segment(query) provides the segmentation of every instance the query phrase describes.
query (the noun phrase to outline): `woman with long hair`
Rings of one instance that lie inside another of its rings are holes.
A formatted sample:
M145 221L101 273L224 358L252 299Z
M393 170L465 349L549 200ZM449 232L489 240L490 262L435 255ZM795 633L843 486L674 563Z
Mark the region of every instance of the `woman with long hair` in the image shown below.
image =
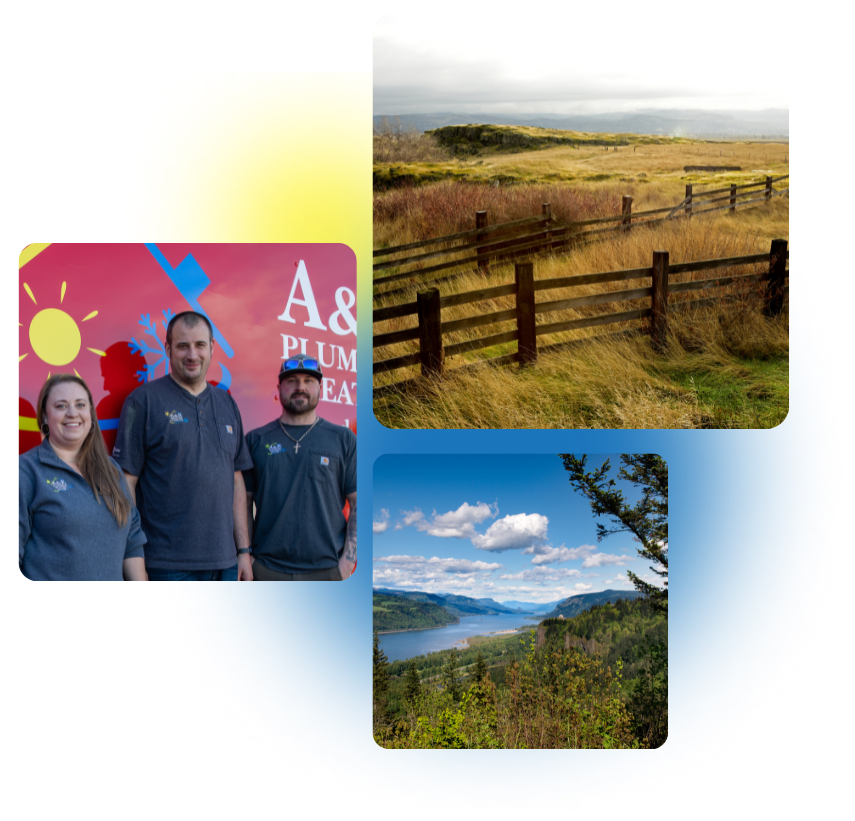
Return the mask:
M45 438L40 446L19 456L19 562L22 573L32 580L147 580L143 550L146 538L141 529L139 515L132 501L122 472L117 463L108 455L98 423L91 393L83 380L75 375L57 374L48 378L40 392L37 405L37 419Z

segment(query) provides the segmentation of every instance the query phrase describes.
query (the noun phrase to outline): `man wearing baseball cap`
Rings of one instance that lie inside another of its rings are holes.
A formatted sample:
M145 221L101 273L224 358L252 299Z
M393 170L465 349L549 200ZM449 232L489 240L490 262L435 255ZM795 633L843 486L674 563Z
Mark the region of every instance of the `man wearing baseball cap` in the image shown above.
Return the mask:
M351 430L320 418L315 411L320 399L323 375L318 361L303 353L283 361L279 374L279 396L282 412L278 419L248 433L246 438L254 468L244 473L255 580L309 581L346 579L352 574L356 561L356 438ZM346 520L343 511L346 500L351 512Z

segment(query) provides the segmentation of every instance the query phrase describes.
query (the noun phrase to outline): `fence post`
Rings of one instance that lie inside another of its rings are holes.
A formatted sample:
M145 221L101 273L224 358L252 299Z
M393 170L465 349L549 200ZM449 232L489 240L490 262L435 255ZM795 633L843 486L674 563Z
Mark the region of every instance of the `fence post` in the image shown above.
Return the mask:
M772 192L772 177L767 175L766 180L765 193L765 197L767 202L771 200Z
M622 200L622 211L623 219L621 224L622 226L622 231L628 231L631 224L631 208L633 200L632 196L623 195Z
M783 308L786 271L787 251L787 240L777 239L771 242L769 265L765 293L764 315L769 317L779 315Z
M546 217L551 219L551 208L550 203L542 203L542 216ZM552 246L550 242L548 242L551 238L551 232L547 230L545 233L545 239L547 240L547 244L545 246L545 250L552 251Z
M732 184L730 188L730 212L735 212L736 206L736 184Z
M515 263L515 277L517 288L517 327L519 334L518 344L519 360L522 365L532 363L537 360L537 349L535 319L535 298L532 262Z
M420 346L420 355L421 371L423 376L441 376L443 368L443 355L439 289L433 288L417 293L417 306Z
M476 229L485 228L487 225L487 211L476 211ZM486 274L489 268L489 259L479 259L477 262L477 267L481 272ZM485 240L487 234L476 234L476 243L479 243ZM476 246L476 254L481 254L483 249L479 246Z
M687 216L691 219L692 213L692 208L693 184L686 184L686 198L687 200L685 208Z
M667 329L669 251L654 251L653 255L652 276L652 316L651 325L653 345L656 350L661 351L666 347Z

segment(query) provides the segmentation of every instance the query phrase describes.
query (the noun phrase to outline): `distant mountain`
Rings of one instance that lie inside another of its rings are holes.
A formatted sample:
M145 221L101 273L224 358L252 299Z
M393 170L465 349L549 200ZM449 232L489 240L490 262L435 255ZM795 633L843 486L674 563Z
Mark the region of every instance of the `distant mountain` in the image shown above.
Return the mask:
M536 603L516 601L507 601L503 603L504 606L516 609L520 612L537 614L546 613L554 609L559 604L561 600L543 603Z
M517 610L498 603L491 599L478 599L450 594L434 594L418 591L406 591L384 588L374 588L374 593L403 597L416 601L429 602L445 609L456 616L511 614L520 614L534 612L529 610Z
M403 126L411 126L421 132L449 125L485 124L516 125L596 133L622 133L724 139L748 138L789 139L789 109L770 109L753 111L672 109L643 109L635 112L617 112L594 115L564 115L520 114L512 116L500 114L473 114L433 113L400 115L398 119ZM393 121L396 115L374 115L374 124L379 125L384 117Z
M553 611L546 613L544 618L556 618L560 616L571 618L595 606L615 602L620 599L636 599L642 597L642 594L636 591L623 591L608 590L600 592L581 594L570 597L560 602Z

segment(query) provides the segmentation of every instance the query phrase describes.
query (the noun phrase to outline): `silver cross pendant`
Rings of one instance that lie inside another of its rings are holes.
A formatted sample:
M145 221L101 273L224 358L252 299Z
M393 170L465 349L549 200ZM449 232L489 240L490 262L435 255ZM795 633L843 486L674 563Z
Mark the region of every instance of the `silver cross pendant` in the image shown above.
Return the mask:
M298 451L299 447L299 442L295 443L295 455Z

